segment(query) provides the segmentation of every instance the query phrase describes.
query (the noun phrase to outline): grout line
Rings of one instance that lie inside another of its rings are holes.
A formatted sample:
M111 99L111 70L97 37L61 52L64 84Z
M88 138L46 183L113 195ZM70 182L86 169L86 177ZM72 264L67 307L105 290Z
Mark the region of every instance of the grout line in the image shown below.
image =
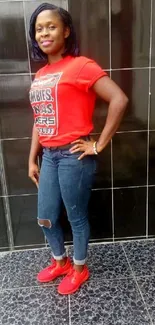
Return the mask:
M66 8L63 8L67 11L69 11L69 0L66 0L65 3L66 7L64 6Z
M113 187L101 188L92 189L92 191L97 191L108 190L112 190L113 188L113 190L128 189L143 188L147 187L145 186L147 185L137 185L133 186L125 186L115 187L111 188ZM151 186L155 186L155 185L148 185Z
M97 239L93 239L96 241L94 242L89 241L89 247L96 246L109 245L113 244L116 245L124 243L139 242L146 242L146 237L144 236L140 236L138 237L126 237L127 238L123 239L125 237L120 238L115 238L115 244L113 241L112 237L110 238L106 238L106 240L104 241L98 241L97 243ZM37 244L34 246L39 246L36 248L37 247L31 248L29 248L29 246L31 247L34 245L17 246L15 246L16 250L15 248L13 251L3 251L4 249L8 249L8 247L1 247L0 250L0 257L2 253L10 254L14 254L19 252L32 251L45 250L50 249L49 245L47 248L46 246L42 247L44 244ZM150 235L147 239L147 242L155 241L155 237L151 236ZM68 249L74 246L71 244L67 245L67 241L65 244L66 252L68 252ZM18 247L19 247L19 249L17 249ZM22 246L23 249L21 249ZM41 247L39 247L40 245Z
M114 240L115 233L115 229L114 212L114 192L113 187L114 189L113 183L114 185L113 172L113 142L112 138L110 143L111 147L111 161L110 159L111 165L111 187L112 185L111 192L111 196L112 204L111 208L112 214L112 230L113 242ZM112 51L111 36L112 38L111 29L111 0L109 0L109 49L110 63L110 79L112 76L111 70L112 68Z
M100 188L92 189L92 192L98 191L102 191L113 190L111 189L115 190L128 189L133 189L146 188L147 186L147 185L136 185L134 186L114 187ZM6 198L23 197L36 196L38 195L37 191L36 193L32 193L16 194L0 195L0 198ZM154 188L155 186L155 184L150 184L149 186L148 184L148 189L149 188Z
M1 141L13 141L18 140L16 141L21 140L31 140L32 137L30 136L26 137L24 137L20 138L22 137L16 138L0 138ZM147 128L146 130L137 130L121 131L117 131L116 134L120 134L131 133L136 133L147 132ZM93 133L92 131L91 135L99 135L102 133L98 132L95 132ZM155 129L151 129L153 130L149 130L151 131L155 131Z
M111 0L109 0L109 57L110 71L111 73L112 67L112 40L111 25ZM111 78L111 74L110 72L110 76Z
M111 184L112 186L111 191L112 207L112 232L113 240L114 242L115 232L115 227L114 212L114 175L113 171L114 173L113 168L113 142L111 139Z
M54 282L50 284L41 284L40 286L38 285L25 286L21 287L5 288L1 288L1 292L5 292L9 291L13 292L11 291L24 290L26 289L27 290L32 290L33 288L35 289L50 288L48 287L52 288L53 286L53 288L57 287L57 283Z
M29 140L32 138L30 137L23 137L21 138L4 138L0 139L2 141L12 141L25 140Z
M30 79L32 83L31 71L32 73L31 69L30 58L29 49L28 40L27 25L26 11L25 8L25 1L23 0L22 2L23 4L24 18L25 31L26 41L27 50L28 62L29 65Z
M111 68L111 70L109 69L105 69L104 67L104 71L110 72L117 71L121 71L125 70L123 71L138 70L147 70L151 68L151 70L155 69L155 67L153 66L149 67L142 67L126 68L115 68L117 69ZM10 77L8 76L22 76L27 75L25 76L29 75L30 77L36 74L32 72L32 73L27 72L23 73L19 73L21 72L17 73L0 73L0 77L6 76Z
M0 73L0 77L6 77L6 76L8 77L13 76L17 76L15 77L20 76L30 76L30 73L29 72L23 73L19 73L21 72L17 73Z
M69 294L68 298L69 310L69 325L71 325L71 296Z
M12 225L11 216L9 201L8 196L7 184L6 179L5 166L4 162L2 148L2 144L0 140L0 178L2 186L2 192L4 195L3 200L4 210L5 218L7 229L7 234L9 247L10 249L14 249L14 241Z
M134 133L147 132L147 128L146 130L131 130L127 131L129 130L125 131L119 131L115 132L118 134L127 133Z
M148 188L149 180L149 155L150 137L150 131L149 133L150 125L150 119L151 101L151 69L152 51L152 34L153 16L153 0L151 0L151 8L150 25L150 41L149 58L149 85L148 102L148 124L147 141L147 181L146 198L146 238L148 237L148 233L149 213L149 186Z
M152 319L148 310L148 308L144 298L141 290L136 277L131 265L127 255L124 247L122 243L121 245L123 250L126 257L129 268L132 275L133 279L134 280L140 295L144 305L147 311L151 324L152 325L154 325Z
M130 67L122 68L113 68L110 70L115 71L120 71L125 70L123 71L137 70L145 70L149 69L149 65L148 67L136 67L128 68Z
M9 198L20 197L24 197L35 196L39 194L37 193L31 193L29 194L22 194L16 195L18 194L12 195L0 195L0 198Z

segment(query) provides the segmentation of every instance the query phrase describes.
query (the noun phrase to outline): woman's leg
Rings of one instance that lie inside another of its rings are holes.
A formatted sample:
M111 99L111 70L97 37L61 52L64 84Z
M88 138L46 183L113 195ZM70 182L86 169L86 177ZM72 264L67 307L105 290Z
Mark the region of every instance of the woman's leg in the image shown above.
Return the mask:
M38 223L42 228L43 231L52 250L53 256L57 261L62 261L66 255L64 245L64 239L62 230L59 223L59 218L62 200L61 197L59 182L58 175L58 169L56 161L56 153L48 149L44 149L43 159L42 162L39 181L38 200Z
M58 173L61 192L62 197L66 208L69 221L71 225L73 235L74 253L74 266L77 271L82 271L86 260L89 237L88 207L88 204L91 192L92 184L96 167L96 162L94 156L88 156L79 161L78 158L79 154L72 154L68 151L62 151L62 158L59 163Z

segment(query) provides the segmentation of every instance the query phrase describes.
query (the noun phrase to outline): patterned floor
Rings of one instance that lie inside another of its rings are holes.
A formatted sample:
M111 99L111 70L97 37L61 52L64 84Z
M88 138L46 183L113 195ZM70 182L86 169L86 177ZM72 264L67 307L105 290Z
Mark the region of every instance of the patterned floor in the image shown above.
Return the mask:
M89 251L89 266L91 273L91 278L78 292L70 296L60 296L57 292L57 285L61 279L47 285L39 285L36 280L36 273L50 261L50 249L44 249L6 253L0 253L0 324L5 325L155 325L155 240L149 240L147 241L133 241L125 243L91 245ZM72 256L72 248L68 248L68 254Z

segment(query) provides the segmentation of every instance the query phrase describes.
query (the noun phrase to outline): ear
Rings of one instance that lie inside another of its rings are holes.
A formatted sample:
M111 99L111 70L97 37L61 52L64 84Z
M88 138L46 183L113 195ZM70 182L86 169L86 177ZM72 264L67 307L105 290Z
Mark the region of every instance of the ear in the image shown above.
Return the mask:
M68 27L66 27L64 31L64 38L68 38L70 34L70 28Z

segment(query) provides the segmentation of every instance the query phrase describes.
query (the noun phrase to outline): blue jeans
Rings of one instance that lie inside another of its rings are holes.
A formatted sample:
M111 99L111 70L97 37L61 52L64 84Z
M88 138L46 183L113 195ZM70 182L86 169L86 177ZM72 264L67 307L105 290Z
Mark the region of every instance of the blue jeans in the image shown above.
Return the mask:
M51 150L47 148L44 148L39 181L38 202L38 224L42 227L43 231L52 250L53 256L56 260L60 260L66 256L64 242L63 232L60 226L59 221L62 200L63 200L71 227L73 236L74 254L74 263L78 265L84 265L86 260L90 229L89 231L88 213L88 204L91 192L92 184L96 166L96 161L94 156L87 156L80 160L77 159L81 153L70 154L69 150L63 150L57 149Z

